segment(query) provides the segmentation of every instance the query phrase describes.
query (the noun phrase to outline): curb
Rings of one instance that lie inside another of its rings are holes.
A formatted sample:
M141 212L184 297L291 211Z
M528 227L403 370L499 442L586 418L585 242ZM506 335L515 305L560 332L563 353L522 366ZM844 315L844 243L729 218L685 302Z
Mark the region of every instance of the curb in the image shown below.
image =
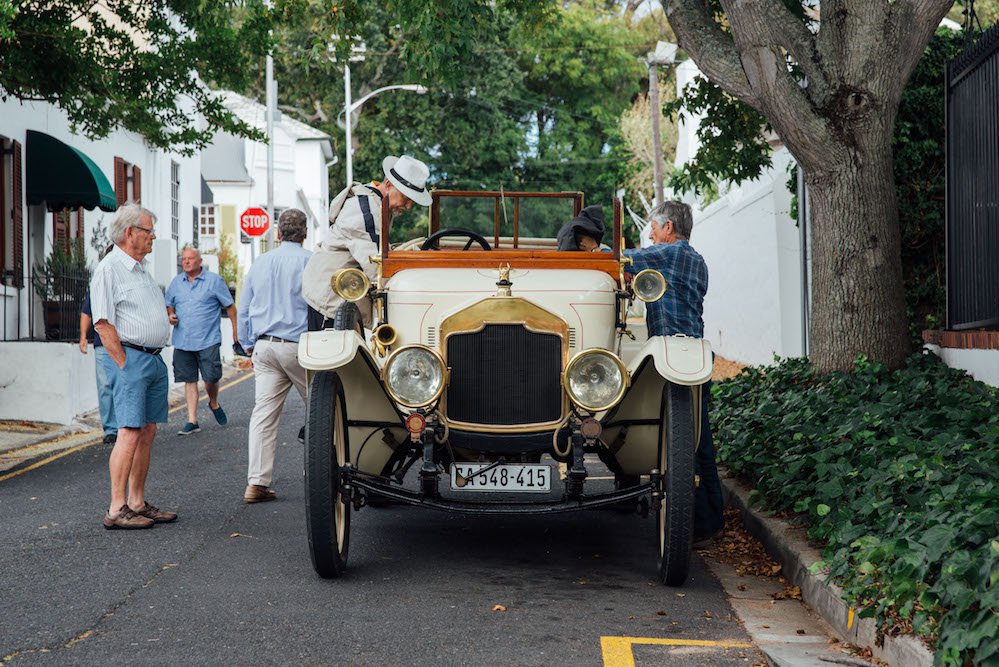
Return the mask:
M857 646L870 648L875 657L891 665L906 667L933 667L933 655L917 638L907 635L897 637L885 636L883 645L879 647L876 641L877 634L875 620L868 618L859 618L859 612L844 602L842 589L828 580L825 574L813 574L808 570L811 565L821 560L820 552L809 545L802 530L767 513L750 508L748 500L750 488L729 475L727 471L719 467L726 504L739 510L747 531L761 542L782 567L783 573L790 583L800 587L803 601L826 621L840 639Z

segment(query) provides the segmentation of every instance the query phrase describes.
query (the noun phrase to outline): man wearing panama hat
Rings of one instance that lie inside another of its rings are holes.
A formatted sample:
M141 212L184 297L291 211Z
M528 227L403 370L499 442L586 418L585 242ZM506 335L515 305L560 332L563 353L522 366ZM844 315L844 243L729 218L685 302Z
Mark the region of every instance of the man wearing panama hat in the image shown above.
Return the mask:
M377 277L377 268L369 262L369 257L380 254L380 240L382 201L387 199L391 216L409 210L414 203L429 207L432 200L426 185L430 170L424 163L408 155L386 157L383 162L385 178L381 183L360 184L353 183L335 197L330 205L328 234L320 235L317 249L310 259L303 274L302 294L309 306L309 330L318 330L330 326L337 310L344 301L331 290L330 280L334 272L342 268L359 267L373 280ZM370 304L366 299L358 303L364 325L369 328L372 322Z

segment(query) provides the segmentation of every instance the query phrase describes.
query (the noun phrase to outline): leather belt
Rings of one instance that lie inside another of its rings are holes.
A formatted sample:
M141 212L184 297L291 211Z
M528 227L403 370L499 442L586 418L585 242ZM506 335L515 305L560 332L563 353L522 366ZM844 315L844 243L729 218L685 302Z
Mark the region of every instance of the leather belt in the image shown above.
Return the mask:
M297 345L296 341L293 341L274 336L268 335L261 335L257 337L257 340L265 340L273 342L292 343Z
M126 342L121 342L122 346L150 354L155 355L160 355L162 348L148 347L143 346Z

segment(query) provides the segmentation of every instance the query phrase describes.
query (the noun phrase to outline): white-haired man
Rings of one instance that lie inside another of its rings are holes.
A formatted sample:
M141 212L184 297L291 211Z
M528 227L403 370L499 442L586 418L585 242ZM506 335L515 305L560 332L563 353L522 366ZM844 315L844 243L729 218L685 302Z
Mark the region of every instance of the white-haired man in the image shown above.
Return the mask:
M329 233L319 239L318 246L303 274L302 294L309 306L309 330L320 330L332 322L343 300L332 291L330 280L336 270L359 266L374 283L378 269L368 260L371 256L380 254L381 211L383 199L387 199L391 216L407 211L416 203L425 206L430 206L431 198L426 186L430 171L424 163L408 155L399 157L389 156L383 160L384 182L366 184L354 183L335 197L330 208ZM370 328L372 320L369 301L362 299L358 304L364 325Z
M170 333L163 293L148 271L145 257L152 249L155 232L155 214L133 203L127 203L119 208L110 224L110 235L115 247L97 266L91 282L92 319L106 349L105 370L112 394L112 403L118 435L110 456L111 502L102 522L106 529L138 529L176 520L177 514L160 510L145 500L145 484L150 464L152 446L158 423L166 423L168 414L168 373L159 351L169 342Z
M708 287L708 270L704 259L689 243L693 225L691 208L681 201L665 201L651 211L648 237L652 242L652 246L624 251L633 263L625 270L633 275L645 269L654 269L663 275L669 287L661 299L646 305L648 336L663 336L679 334L697 338L703 338L703 303ZM701 438L696 451L695 470L700 479L695 495L694 530L694 542L703 542L718 534L724 525L723 503L709 419L710 380L702 390Z

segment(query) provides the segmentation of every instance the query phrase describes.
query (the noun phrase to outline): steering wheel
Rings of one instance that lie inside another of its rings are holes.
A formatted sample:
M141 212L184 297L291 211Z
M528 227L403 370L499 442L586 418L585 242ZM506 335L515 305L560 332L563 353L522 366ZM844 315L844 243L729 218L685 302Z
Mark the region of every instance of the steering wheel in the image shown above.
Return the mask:
M440 229L427 237L420 249L423 250L439 250L439 240L446 237L468 237L468 241L462 250L468 251L473 242L479 243L483 250L489 251L493 250L488 241L481 235L473 231L459 228Z

